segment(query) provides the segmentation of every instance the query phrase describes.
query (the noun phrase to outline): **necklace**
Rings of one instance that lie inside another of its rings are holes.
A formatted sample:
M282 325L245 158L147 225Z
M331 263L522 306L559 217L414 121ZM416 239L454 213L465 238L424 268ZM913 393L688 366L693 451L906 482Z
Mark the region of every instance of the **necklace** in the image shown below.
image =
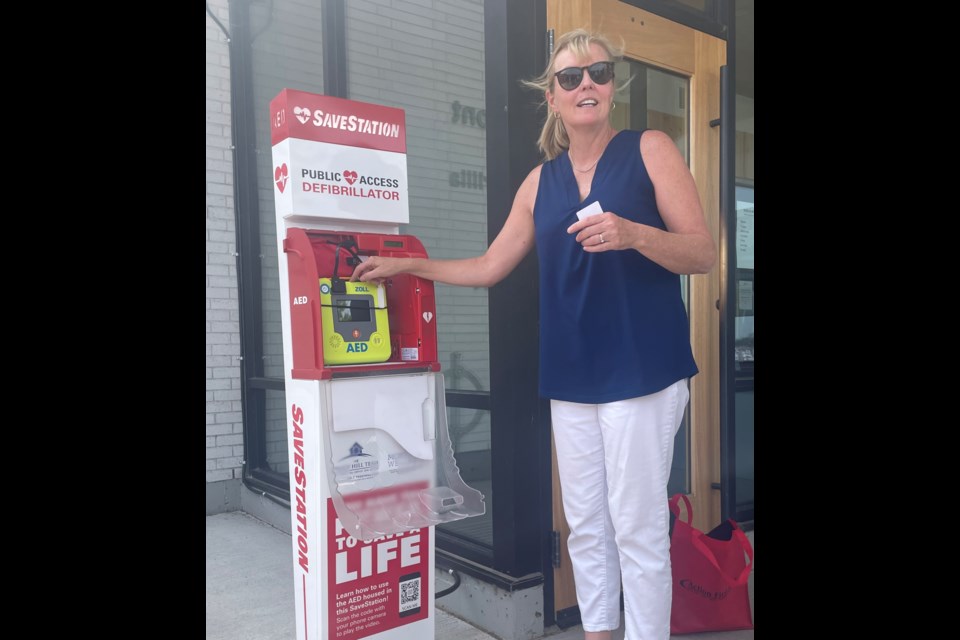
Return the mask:
M575 171L582 173L586 173L590 171L598 164L599 160L603 155L607 143L609 143L610 139L609 137L607 141L604 145L604 149L600 153L597 158L588 168L584 169L578 169L573 162L572 157L568 148L568 158L572 167L573 167Z
M603 154L602 153L598 156L597 160L592 163L588 168L584 169L578 169L573 162L572 157L570 157L568 152L568 157L570 161L571 166L577 171L581 173L586 173L593 169L598 163L600 158Z

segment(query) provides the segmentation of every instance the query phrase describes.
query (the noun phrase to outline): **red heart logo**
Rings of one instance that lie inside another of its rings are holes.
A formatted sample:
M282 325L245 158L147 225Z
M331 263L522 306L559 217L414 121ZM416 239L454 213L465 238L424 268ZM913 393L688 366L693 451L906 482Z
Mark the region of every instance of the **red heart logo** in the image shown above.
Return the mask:
M275 180L278 187L281 193L284 191L285 187L288 177L288 172L287 165L284 163L275 169Z
M357 172L353 171L343 171L343 175L346 181L351 185L357 180L358 176Z

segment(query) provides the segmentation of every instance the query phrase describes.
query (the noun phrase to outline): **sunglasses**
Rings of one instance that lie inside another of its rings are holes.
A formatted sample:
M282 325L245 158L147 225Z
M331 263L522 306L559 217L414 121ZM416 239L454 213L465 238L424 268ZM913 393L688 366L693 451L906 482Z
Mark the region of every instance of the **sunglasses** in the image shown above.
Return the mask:
M575 89L581 84L585 69L588 73L595 84L602 85L608 83L614 76L614 63L610 61L602 61L583 67L569 67L559 71L554 74L560 86L564 89L569 91Z

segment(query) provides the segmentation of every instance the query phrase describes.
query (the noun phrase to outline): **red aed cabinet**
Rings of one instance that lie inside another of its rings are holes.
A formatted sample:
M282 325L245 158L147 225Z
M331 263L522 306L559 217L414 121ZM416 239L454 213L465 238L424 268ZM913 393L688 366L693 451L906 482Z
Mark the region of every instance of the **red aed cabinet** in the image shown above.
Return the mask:
M408 274L394 276L385 282L389 323L391 353L386 363L330 365L324 363L319 279L334 276L348 280L354 269L353 252L360 256L410 257L427 258L427 253L421 242L412 235L319 230L290 227L283 241L283 250L287 256L293 365L292 374L293 379L331 379L335 373L356 374L401 370L440 371L437 353L436 309L434 282Z

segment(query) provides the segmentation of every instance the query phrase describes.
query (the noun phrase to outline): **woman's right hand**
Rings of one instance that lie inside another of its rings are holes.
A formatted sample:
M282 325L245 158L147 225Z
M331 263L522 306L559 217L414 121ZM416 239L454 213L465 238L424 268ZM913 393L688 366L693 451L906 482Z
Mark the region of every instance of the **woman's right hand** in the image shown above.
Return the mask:
M350 279L352 281L374 282L378 284L382 283L385 279L403 272L403 258L394 258L378 256L370 256L360 263L355 269Z

